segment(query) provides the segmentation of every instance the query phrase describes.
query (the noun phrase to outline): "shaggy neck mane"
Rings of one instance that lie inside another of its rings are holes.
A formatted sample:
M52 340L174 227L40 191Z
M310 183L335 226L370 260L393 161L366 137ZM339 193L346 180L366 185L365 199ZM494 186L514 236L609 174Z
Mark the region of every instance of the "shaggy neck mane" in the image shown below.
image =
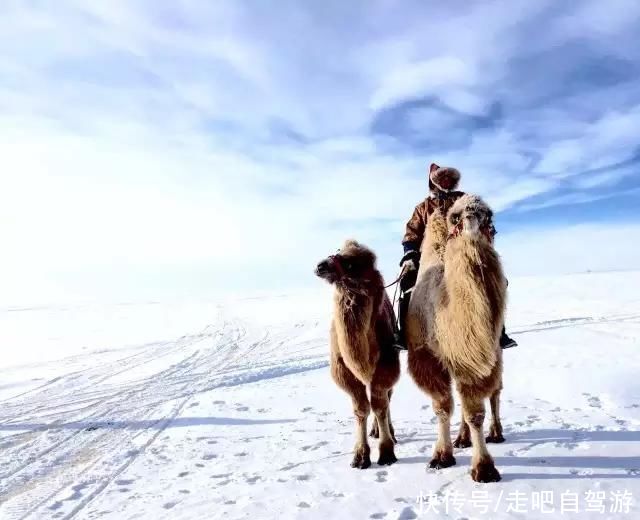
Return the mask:
M498 359L498 340L503 321L503 312L506 294L506 284L499 258L492 245L482 237L461 236L448 241L444 253L444 289L440 300L441 312L437 313L436 327L441 335L440 341L443 354L449 363L456 366L458 372L473 377L489 377Z
M335 305L334 322L340 353L349 369L362 381L369 381L372 376L371 354L369 350L368 335L381 311L384 300L384 285L382 277L378 271L374 271L368 281L362 284L354 285L343 283L337 283L334 300Z
M372 317L378 315L383 301L384 289L384 285L382 277L378 271L374 271L369 279L363 283L355 284L348 281L336 283L335 300L338 312L336 316L341 318L349 323L351 327L360 328L370 325L361 320L366 315Z

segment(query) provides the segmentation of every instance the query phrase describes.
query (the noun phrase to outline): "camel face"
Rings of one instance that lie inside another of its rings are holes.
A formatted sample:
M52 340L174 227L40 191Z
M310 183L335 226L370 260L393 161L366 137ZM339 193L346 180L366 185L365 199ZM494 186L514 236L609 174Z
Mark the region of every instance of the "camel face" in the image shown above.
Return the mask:
M335 254L321 261L317 266L315 270L316 275L331 284L342 283L347 283L351 285L356 285L368 281L375 270L376 257L372 251L355 241L347 241L341 249Z
M492 218L492 212L488 205L479 197L471 195L465 195L459 199L451 208L447 216L447 225L450 236L456 236L460 233L473 237L481 235L483 230L488 228L491 224Z

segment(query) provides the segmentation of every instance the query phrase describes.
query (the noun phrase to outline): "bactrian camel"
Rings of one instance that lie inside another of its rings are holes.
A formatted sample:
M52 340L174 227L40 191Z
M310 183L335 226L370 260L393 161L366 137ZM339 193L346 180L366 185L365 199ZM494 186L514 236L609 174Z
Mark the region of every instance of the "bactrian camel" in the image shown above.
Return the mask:
M501 478L488 451L483 432L486 398L491 397L492 421L486 442L503 442L502 429L499 417L499 397L502 386L502 352L499 346L499 337L502 326L506 301L506 282L499 257L492 244L492 210L478 196L464 195L449 209L446 219L437 210L429 219L421 250L421 262L407 317L408 365L410 374L419 387L432 397L434 411L438 419L438 436L430 463L431 468L445 468L455 464L449 424L453 410L452 383L454 379L461 398L463 420L456 446L473 446L471 477L476 482L495 482Z
M351 396L356 423L356 440L351 467L365 469L371 465L369 445L367 439L367 419L372 409L374 414L379 436L379 452L378 465L390 465L397 461L393 447L395 442L389 409L392 388L399 378L400 369L398 352L393 347L395 318L393 308L384 287L383 279L376 267L376 257L372 251L355 241L349 239L338 253L330 256L317 265L316 275L334 285L334 308L330 334L330 357L331 375L336 384Z

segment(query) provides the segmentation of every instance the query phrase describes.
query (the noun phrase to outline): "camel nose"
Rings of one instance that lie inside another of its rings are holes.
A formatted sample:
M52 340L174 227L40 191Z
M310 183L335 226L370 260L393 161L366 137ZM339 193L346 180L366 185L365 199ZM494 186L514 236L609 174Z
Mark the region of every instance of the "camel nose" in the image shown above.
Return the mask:
M323 260L316 266L315 273L317 276L321 276L328 273L329 271L329 263L327 260Z

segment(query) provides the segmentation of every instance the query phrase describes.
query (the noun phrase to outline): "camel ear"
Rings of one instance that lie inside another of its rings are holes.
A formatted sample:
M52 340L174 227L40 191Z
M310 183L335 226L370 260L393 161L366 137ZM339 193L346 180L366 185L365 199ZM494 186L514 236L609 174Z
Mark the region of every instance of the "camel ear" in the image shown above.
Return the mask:
M429 174L439 169L441 167L436 164L437 163L432 163L430 166Z

